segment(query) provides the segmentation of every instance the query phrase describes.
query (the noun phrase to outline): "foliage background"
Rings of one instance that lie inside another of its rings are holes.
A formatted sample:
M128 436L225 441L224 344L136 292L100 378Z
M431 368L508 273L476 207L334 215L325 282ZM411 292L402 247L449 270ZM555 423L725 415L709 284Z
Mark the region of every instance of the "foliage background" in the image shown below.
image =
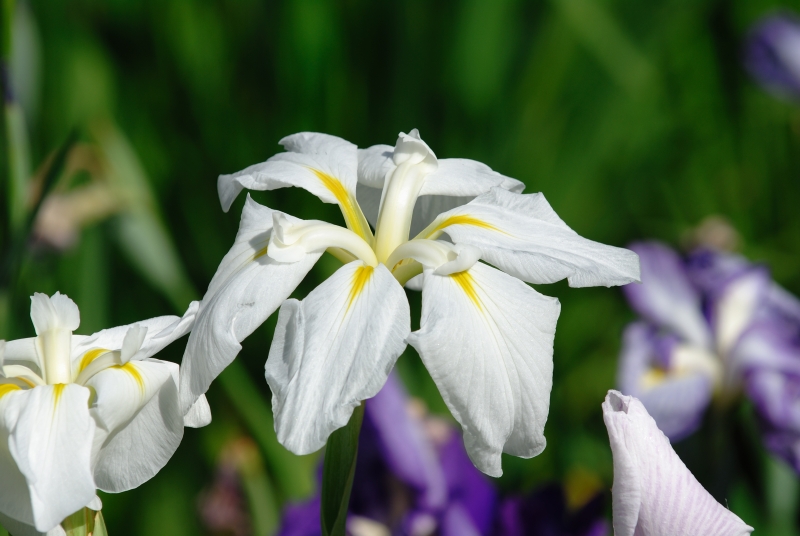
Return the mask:
M76 245L63 252L33 247L4 302L3 337L32 336L27 297L34 291L67 293L82 308L81 334L162 314L179 314L202 293L235 235L242 199L226 214L219 209L215 177L264 160L281 149L276 142L286 134L310 129L338 135L361 146L394 142L397 133L417 127L438 156L473 158L526 183L528 192L542 191L560 216L584 237L618 246L639 238L656 238L677 245L688 230L712 213L726 216L741 234L743 253L770 266L779 284L800 295L800 113L794 104L776 101L748 78L741 65L742 43L752 22L781 6L800 10L799 3L764 0L659 0L651 3L616 0L448 0L444 1L288 0L265 2L253 0L17 0L10 77L27 126L28 147L17 146L17 173L23 180L76 130L81 144L101 155L105 172L80 172L57 182L55 191L68 191L99 179L125 192L120 210L85 227ZM253 473L271 521L282 501L311 492L315 459L291 457L275 442L263 370L275 317L246 341L236 368L227 371L208 393L216 420L206 429L188 430L178 453L159 475L136 491L103 498L107 523L113 535L204 534L198 515L198 496L211 482L220 450L231 437L253 435L261 453ZM632 317L618 289L570 289L563 282L538 289L563 301L556 339L554 386L545 453L531 461L506 457L500 487L507 492L524 492L552 479L566 481L572 493L611 488L611 457L599 404L613 385L622 328ZM736 408L734 442L703 432L679 445L677 449L708 489L763 534L795 534L797 479L762 453L747 404ZM261 202L302 217L340 221L338 210L297 189L253 194ZM409 350L397 366L409 389L435 412L448 413L418 358ZM325 256L296 293L300 298L337 268L337 261ZM165 358L180 361L183 341L166 350ZM418 312L419 296L411 293L412 309Z

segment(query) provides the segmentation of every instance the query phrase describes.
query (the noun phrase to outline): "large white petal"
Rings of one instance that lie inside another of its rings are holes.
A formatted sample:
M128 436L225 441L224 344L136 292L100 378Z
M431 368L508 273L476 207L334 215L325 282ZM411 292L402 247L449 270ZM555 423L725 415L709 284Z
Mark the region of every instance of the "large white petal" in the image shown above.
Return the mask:
M9 449L9 440L12 429L16 421L16 417L7 412L7 406L12 399L25 393L20 388L10 385L0 385L0 484L0 513L11 517L21 523L32 525L33 519L30 492L24 476L20 471ZM7 526L1 520L0 525Z
M519 280L478 262L469 270L446 276L438 276L431 270L425 270L420 330L411 334L407 342L416 348L454 416L463 426L467 451L476 467L491 476L501 476L501 451L523 457L534 457L545 448L544 428L548 413L553 369L553 342L560 305L557 299L543 296Z
M457 243L469 244L482 250L485 260L512 275L532 283L550 283L567 278L571 287L622 285L639 280L639 262L636 254L628 250L598 243L581 237L566 225L555 213L542 194L518 194L499 188L494 188L468 204L439 215L424 233L435 239L437 233L444 231Z
M154 476L169 460L179 445L183 435L183 414L179 405L177 384L178 364L152 359L141 361L131 361L122 367L107 369L93 377L88 383L96 390L97 400L91 411L93 416L100 426L95 444L94 476L97 487L108 492L120 492L137 487Z
M700 484L682 462L639 400L610 390L603 404L604 421L608 430L614 462L614 481L612 490L614 531L616 536L745 536L754 530L734 514L717 502Z
M410 316L408 303L404 291L383 265L371 268L358 260L344 266L301 301L289 300L282 305L266 368L266 377L273 393L273 408L278 439L288 449L297 454L311 453L323 447L331 432L347 424L354 408L363 400L374 396L384 384L396 360L405 347L405 340L410 330Z
M181 365L180 394L182 410L187 413L198 397L206 392L210 384L235 357L241 349L240 342L264 322L293 291L320 257L321 253L306 254L300 261L292 263L279 263L266 254L273 223L272 211L248 199L242 214L240 229L232 248L223 259L200 305ZM297 219L285 216L293 221Z
M88 410L89 389L75 384L58 384L38 387L16 394L3 405L4 419L10 432L9 451L27 481L30 495L34 526L41 531L47 531L59 524L64 518L88 504L95 497L95 488L91 471L91 452L95 425Z
M288 152L276 154L265 162L251 166L240 172L228 175L221 175L218 180L218 191L224 211L228 211L232 203L242 189L267 190L293 186L304 188L325 202L339 204L348 227L363 237L372 235L356 200L358 157L356 145L340 138L326 134L303 132L283 138L280 142Z

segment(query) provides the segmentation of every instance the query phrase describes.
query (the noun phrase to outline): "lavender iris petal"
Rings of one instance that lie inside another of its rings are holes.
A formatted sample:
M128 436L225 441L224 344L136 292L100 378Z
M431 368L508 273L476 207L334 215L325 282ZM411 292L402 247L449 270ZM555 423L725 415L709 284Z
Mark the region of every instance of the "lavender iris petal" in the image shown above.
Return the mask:
M681 259L674 251L665 245L657 242L637 242L628 247L637 253L640 259L642 284L626 284L622 289L633 309L655 325L669 329L688 341L703 347L710 347L710 334L702 313L700 297L690 282Z
M800 99L800 20L795 16L788 13L767 16L754 26L747 41L744 57L745 66L752 76L768 91L779 97L794 100Z
M525 536L532 535L555 536L607 536L611 532L603 514L605 507L605 497L599 494L578 510L571 513L568 509L562 488L558 485L552 484L539 489L525 497L510 497L504 500L500 506L497 524L494 534L498 536Z
M642 385L646 374L655 367L669 369L669 356L664 356L664 348L674 347L650 326L643 322L636 322L627 327L623 336L623 348L620 356L617 383L623 393L639 398L662 431L672 440L676 441L693 433L701 424L703 415L710 402L712 394L712 380L706 376L696 373L678 377L666 377L658 384L651 386Z
M366 406L365 413L370 425L374 427L374 436L377 440L383 459L396 477L415 489L419 494L420 507L432 511L436 511L444 507L447 500L447 486L444 474L430 440L425 437L421 421L410 418L408 406L408 397L402 385L395 375L390 375L384 387Z
M761 421L764 444L771 451L789 463L796 471L800 472L800 376L766 369L755 369L746 374L745 384L748 395L756 406Z
M453 432L445 444L440 447L440 458L449 489L450 501L462 504L466 511L481 534L487 534L493 521L497 499L495 489L484 475L474 467L465 450L460 434Z

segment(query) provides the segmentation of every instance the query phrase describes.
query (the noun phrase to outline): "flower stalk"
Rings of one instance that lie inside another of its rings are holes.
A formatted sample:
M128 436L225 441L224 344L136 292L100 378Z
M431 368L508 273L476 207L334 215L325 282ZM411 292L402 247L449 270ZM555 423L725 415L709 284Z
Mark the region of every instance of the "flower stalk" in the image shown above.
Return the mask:
M364 403L362 402L354 411L347 425L333 432L327 442L323 472L321 503L321 526L323 536L344 536L345 532L348 507L355 473L358 449L358 441L364 414Z

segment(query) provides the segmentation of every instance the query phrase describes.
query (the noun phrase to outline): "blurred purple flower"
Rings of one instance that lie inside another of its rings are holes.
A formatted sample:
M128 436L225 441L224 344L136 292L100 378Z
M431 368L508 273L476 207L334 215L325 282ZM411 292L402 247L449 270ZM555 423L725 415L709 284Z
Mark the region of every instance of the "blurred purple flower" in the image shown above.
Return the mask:
M445 536L608 536L610 524L602 517L605 508L602 495L595 496L575 511L569 509L561 486L551 485L524 497L510 497L500 500L490 481L474 467L466 452L461 435L449 421L425 415L424 409L409 398L394 374L377 396L367 402L359 444L358 459L347 524L350 536L428 536L432 535ZM279 536L320 536L320 497L316 496L306 502L288 506L284 512Z
M609 524L603 517L604 506L604 496L599 494L575 512L569 512L562 487L557 484L552 484L537 490L526 497L511 498L505 499L499 509L496 535L504 536L606 536L610 533Z
M464 536L489 534L497 502L494 487L474 466L468 457L460 435L453 426L423 415L415 409L397 378L392 374L383 389L366 404L365 417L359 441L359 452L348 520L348 532L355 536L402 534L421 536L435 533L444 536ZM280 536L315 536L320 534L319 496L285 510Z
M755 24L746 43L744 60L747 70L766 90L780 97L795 100L800 99L800 20L795 15L785 12L768 16Z
M744 389L757 408L768 448L788 461L800 472L800 404L796 403L800 387L800 301L773 282L765 268L751 263L741 256L708 249L698 249L684 259L666 245L647 241L630 247L640 255L643 283L622 288L629 302L643 319L626 327L618 372L618 385L623 393L638 397L669 439L677 440L690 434L699 426L706 408L714 397L723 404L730 402Z

